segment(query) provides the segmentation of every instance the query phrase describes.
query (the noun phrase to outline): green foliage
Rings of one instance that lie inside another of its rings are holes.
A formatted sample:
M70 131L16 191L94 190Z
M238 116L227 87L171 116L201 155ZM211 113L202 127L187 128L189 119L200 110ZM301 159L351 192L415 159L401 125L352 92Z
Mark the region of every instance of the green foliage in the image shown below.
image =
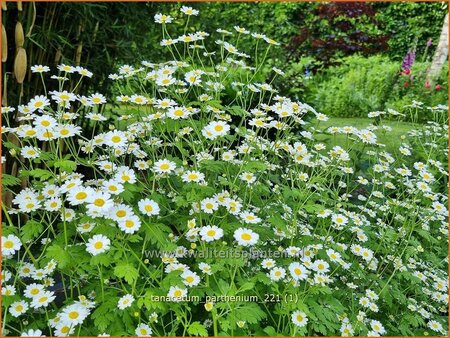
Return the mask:
M438 43L445 15L448 11L448 4L445 2L377 2L372 4L373 8L377 10L376 18L384 25L383 31L390 36L388 43L390 47L385 53L393 60L401 61L408 49L417 44L417 56L421 58L426 49L426 43L430 38L434 42L430 52L433 52Z
M366 117L368 112L392 108L400 112L405 112L405 106L415 100L419 100L430 107L447 101L446 81L442 82L447 73L447 68L444 69L438 83L442 84L442 88L438 91L433 87L425 89L426 64L416 62L413 67L414 81L410 82L410 76L400 75L399 63L391 61L387 58L382 56L374 56L367 58L354 56L343 59L342 64L319 73L308 84L311 95L304 100L311 103L317 110L331 116L344 117ZM424 120L432 118L430 114L423 116ZM408 87L404 88L404 82L410 83Z
M39 222L33 220L29 220L20 230L21 237L25 243L39 236L42 232L44 228L44 225L40 222Z
M204 325L197 321L195 321L190 324L187 331L190 335L197 336L205 337L208 336L208 332L205 327Z
M138 270L132 265L128 263L119 263L114 269L114 273L117 277L125 279L127 283L132 284L138 277Z

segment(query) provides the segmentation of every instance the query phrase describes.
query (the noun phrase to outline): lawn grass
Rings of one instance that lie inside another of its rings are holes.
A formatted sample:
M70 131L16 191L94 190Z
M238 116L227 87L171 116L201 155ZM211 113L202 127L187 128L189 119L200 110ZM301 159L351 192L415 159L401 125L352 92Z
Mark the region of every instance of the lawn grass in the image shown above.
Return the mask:
M386 145L386 151L395 153L399 151L397 150L404 141L401 137L406 134L410 130L420 128L422 125L408 122L382 120L382 125L388 126L392 128L392 131L386 131L380 127L375 133L378 139L378 142ZM363 129L371 125L374 121L373 119L365 118L346 118L330 117L328 121L321 121L318 125L318 129L325 131L330 127L335 126L337 127L352 126L358 129ZM341 134L335 135L331 135L324 133L320 133L315 135L318 141L325 142L332 146L340 146L344 148L348 148L349 142L346 135ZM317 125L315 121L312 121L313 125Z

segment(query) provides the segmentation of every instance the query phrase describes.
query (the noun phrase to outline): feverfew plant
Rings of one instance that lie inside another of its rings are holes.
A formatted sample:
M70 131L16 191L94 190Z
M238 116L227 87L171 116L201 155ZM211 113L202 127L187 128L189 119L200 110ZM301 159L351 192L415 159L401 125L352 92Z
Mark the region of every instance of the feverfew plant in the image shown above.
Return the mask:
M153 20L163 28L161 44L172 56L171 60L120 66L110 77L119 92L113 103L100 93L77 93L78 84L93 73L81 67L58 65L55 89L37 96L19 109L18 124L14 124L14 107L3 107L5 146L20 162L20 178L3 174L3 192L13 194L12 207L3 204L2 253L3 334L14 336L111 336L306 335L378 336L383 335L443 335L447 326L448 284L447 268L448 201L447 124L431 122L407 133L395 153L387 152L378 137L390 133L382 118L390 112L369 113L378 123L359 129L352 127L320 127L327 117L306 104L277 94L275 87L259 80L267 55L279 44L265 35L241 27L209 33L189 30L189 21L200 13L184 5L178 18L158 13ZM318 137L322 133L346 135L346 147L326 144ZM240 40L253 38L256 47L251 51L240 51ZM44 80L51 68L37 64L30 69ZM185 20L184 35L172 36L170 26ZM80 126L88 118L93 134L88 136ZM120 105L120 116L112 115L110 103ZM273 68L272 80L284 74L279 68Z

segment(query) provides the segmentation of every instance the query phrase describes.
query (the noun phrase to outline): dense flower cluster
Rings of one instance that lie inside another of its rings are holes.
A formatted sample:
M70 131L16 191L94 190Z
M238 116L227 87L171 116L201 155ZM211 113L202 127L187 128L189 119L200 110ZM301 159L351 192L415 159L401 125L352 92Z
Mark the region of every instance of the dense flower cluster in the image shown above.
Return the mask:
M448 297L447 256L447 126L433 122L409 132L393 154L378 139L390 130L380 122L360 129L351 126L321 128L327 117L306 104L277 94L271 83L258 82L262 62L276 41L238 26L233 32L218 30L217 51L209 51L204 41L210 36L205 32L186 33L173 39L167 28L176 18L158 13L154 21L162 25L163 39L160 43L174 56L171 61L155 63L144 61L139 67L123 65L110 77L119 92L114 103L120 105L120 116L113 116L107 98L99 92L84 97L65 85L94 75L82 67L58 65L58 89L39 95L17 108L19 125L4 126L3 133L18 137L18 146L9 143L10 152L22 157L22 176L28 178L28 187L19 190L11 184L13 208L5 209L6 221L2 235L4 334L33 336L50 335L235 335L402 335L445 334ZM205 301L209 296L230 296L257 295L259 302ZM254 56L239 51L238 41L244 38L256 39ZM348 146L327 144L322 135L345 136ZM195 9L183 6L180 11L187 17L199 15ZM88 136L79 125L88 118L93 134ZM3 106L2 111L8 124L15 109ZM51 69L38 64L31 70L42 75ZM221 253L234 252L234 256L207 255L209 248ZM368 117L380 119L391 112L371 112ZM284 76L282 71L274 67L273 76ZM278 296L275 301L264 298L269 294ZM108 105L102 114L100 105Z

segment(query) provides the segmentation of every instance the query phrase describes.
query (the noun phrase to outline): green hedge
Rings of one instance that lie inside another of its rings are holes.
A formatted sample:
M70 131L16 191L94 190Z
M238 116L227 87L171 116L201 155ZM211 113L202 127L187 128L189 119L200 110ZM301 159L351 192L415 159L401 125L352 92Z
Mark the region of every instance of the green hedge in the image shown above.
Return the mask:
M392 108L402 113L405 105L411 104L412 100L420 101L429 106L440 104L445 104L448 100L447 80L448 66L446 66L436 83L441 84L441 89L436 91L434 83L430 88L425 88L425 80L426 70L429 64L416 62L413 67L411 75L400 75L400 64L380 55L367 58L353 56L346 58L340 66L330 68L316 75L305 84L303 100L311 104L320 111L331 116L344 117L360 117L367 116L367 112ZM408 86L404 87L407 81Z

